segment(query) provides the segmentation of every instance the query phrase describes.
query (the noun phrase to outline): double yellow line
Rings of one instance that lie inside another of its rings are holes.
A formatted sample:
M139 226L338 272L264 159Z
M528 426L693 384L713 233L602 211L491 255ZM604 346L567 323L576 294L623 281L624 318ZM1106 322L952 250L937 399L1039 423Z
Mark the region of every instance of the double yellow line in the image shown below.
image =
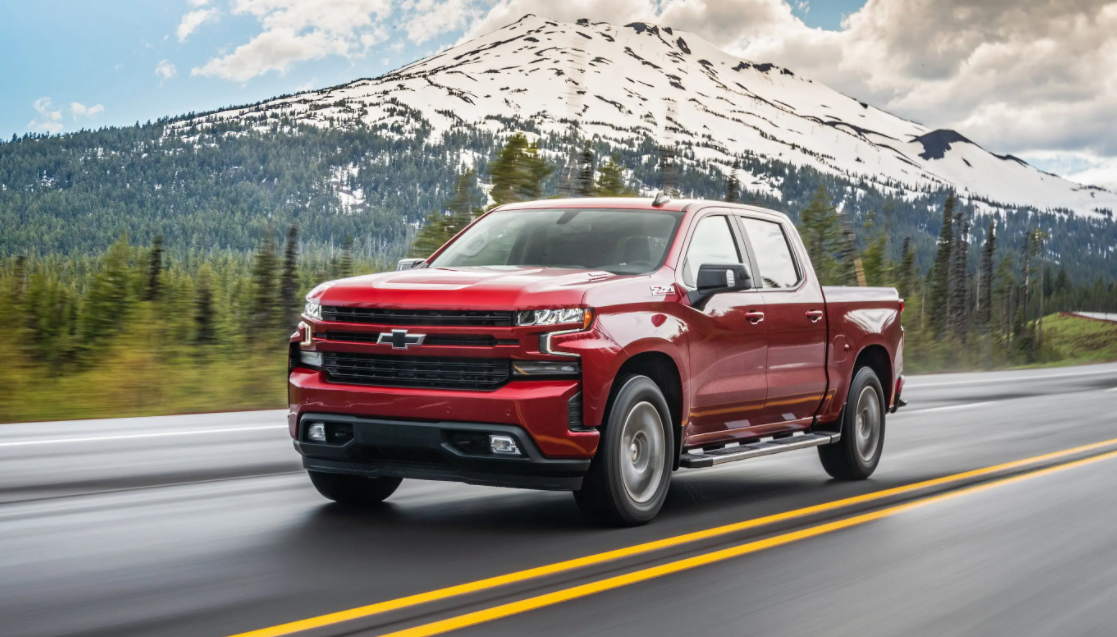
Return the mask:
M275 637L327 626L535 579L718 537L741 531L933 488L986 477L996 474L1100 450L1117 445L1117 438L1096 443L826 503L574 559L334 613L239 634L233 637ZM392 633L384 637L426 637L482 623L624 586L859 525L933 503L1117 457L1117 450L1104 454L974 486L752 542L683 559L652 567Z

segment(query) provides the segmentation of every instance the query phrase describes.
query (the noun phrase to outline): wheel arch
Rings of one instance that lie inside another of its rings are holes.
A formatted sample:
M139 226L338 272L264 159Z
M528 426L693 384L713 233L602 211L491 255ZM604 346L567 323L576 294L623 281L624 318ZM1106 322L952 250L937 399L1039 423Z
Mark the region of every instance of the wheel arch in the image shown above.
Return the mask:
M684 404L682 379L679 367L673 357L661 351L651 350L634 354L623 362L615 374L606 407L605 414L609 413L620 385L616 381L624 376L633 375L642 375L651 379L662 391L670 411L671 425L674 441L674 455L673 466L677 470L679 461L682 440ZM606 426L606 419L602 420L602 426Z
M876 373L884 391L885 406L890 405L894 389L892 361L887 349L882 344L870 344L860 350L855 360L850 377L850 381L860 367L869 367Z

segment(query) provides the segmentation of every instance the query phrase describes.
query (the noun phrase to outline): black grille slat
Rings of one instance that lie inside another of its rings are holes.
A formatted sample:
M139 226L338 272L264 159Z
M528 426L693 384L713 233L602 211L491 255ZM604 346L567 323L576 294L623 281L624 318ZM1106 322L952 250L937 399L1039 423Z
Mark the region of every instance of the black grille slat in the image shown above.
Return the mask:
M506 359L388 356L327 352L325 356L325 368L330 380L345 383L382 386L477 390L495 390L508 381L511 374L510 361Z
M322 320L329 321L384 325L426 326L512 327L512 311L468 311L446 310L406 310L333 306L321 306Z
M463 335L441 334L429 334L424 341L424 345L433 346L491 347L499 345L518 345L518 340L512 339L498 339L490 335ZM340 342L377 343L380 332L348 332L328 331L325 335L326 340Z

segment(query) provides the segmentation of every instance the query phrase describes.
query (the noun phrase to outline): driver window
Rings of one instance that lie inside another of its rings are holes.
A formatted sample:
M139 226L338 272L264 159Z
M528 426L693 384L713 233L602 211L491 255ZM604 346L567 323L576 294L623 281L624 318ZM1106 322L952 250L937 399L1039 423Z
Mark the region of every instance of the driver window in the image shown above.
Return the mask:
M730 227L728 217L718 215L708 216L699 221L691 240L683 265L683 281L686 286L694 289L697 272L703 264L736 264L743 263Z

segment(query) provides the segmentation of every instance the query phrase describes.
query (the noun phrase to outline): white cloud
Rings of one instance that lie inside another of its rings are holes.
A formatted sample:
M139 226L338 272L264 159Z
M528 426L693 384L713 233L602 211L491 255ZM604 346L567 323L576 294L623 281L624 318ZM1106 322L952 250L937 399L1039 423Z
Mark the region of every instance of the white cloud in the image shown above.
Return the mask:
M414 43L420 44L442 34L464 28L472 20L481 16L474 8L470 0L408 0L401 6L409 15L404 22L404 28L408 35L408 39Z
M78 120L80 117L93 118L105 111L103 105L98 104L88 107L81 103L77 102L72 102L70 105L70 110L74 120Z
M201 25L208 21L215 20L219 12L215 9L201 9L189 12L184 15L177 29L176 34L179 41L182 42Z
M55 109L50 97L42 97L33 102L32 107L39 115L27 124L27 128L36 131L42 131L50 133L59 133L64 127L61 109Z
M175 65L167 60L162 60L155 66L155 74L164 80L169 79L175 76L177 72L177 69Z
M271 71L285 73L293 63L335 55L350 57L361 55L388 37L382 23L391 13L392 0L234 0L233 13L255 16L263 28L262 32L227 55L209 60L205 65L192 69L192 74L238 81L245 81Z
M1105 157L1089 151L1038 151L1021 153L1021 158L1043 170L1061 175L1078 183L1095 185L1117 190L1117 157Z
M188 4L194 7L200 7L208 5L209 0L188 0Z

